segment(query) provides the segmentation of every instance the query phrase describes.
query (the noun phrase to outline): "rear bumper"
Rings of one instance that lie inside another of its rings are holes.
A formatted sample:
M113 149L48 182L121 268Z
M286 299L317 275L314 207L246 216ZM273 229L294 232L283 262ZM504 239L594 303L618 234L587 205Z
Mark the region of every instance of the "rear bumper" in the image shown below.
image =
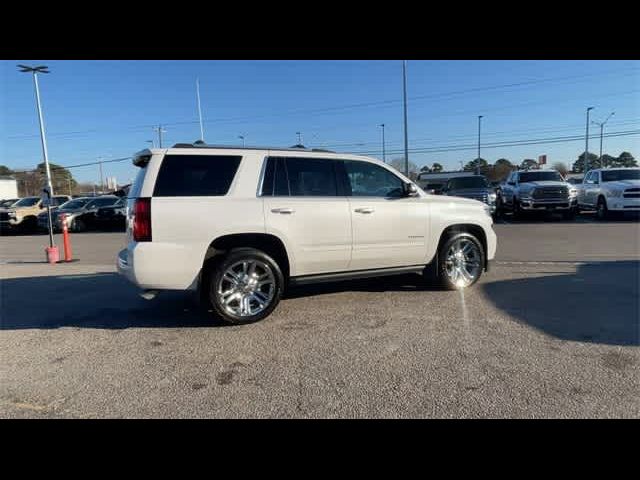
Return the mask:
M151 242L131 243L119 252L116 259L118 273L137 286L143 289L158 290L196 290L198 285L198 278L202 264L189 248L171 244Z

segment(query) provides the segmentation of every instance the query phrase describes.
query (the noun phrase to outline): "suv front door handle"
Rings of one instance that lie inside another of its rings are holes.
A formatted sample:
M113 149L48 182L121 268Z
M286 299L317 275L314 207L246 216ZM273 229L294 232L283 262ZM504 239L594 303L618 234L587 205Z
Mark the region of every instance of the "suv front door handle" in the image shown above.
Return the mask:
M291 214L295 213L295 210L291 208L275 208L270 210L272 211L270 212L274 213L287 214Z
M370 207L363 207L361 208L357 208L356 207L355 212L365 214L369 214L374 212L374 209Z

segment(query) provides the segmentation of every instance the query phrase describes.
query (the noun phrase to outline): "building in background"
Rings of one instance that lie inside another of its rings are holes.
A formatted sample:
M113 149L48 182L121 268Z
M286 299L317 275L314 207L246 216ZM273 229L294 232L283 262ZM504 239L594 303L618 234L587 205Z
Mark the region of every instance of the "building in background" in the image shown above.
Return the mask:
M4 176L6 177L0 177L0 199L9 199L18 198L18 189L17 180L12 177Z

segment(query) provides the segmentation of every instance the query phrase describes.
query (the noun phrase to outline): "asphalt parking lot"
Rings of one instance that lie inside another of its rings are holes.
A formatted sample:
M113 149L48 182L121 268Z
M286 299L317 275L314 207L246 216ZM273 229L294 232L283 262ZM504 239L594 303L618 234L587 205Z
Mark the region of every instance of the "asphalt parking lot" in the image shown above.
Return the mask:
M640 224L636 219L599 222L583 214L575 222L531 220L514 222L507 218L494 225L499 240L496 266L477 285L461 294L421 285L416 276L406 276L301 288L291 291L269 319L249 326L221 326L196 307L191 296L167 292L148 302L139 297L134 287L115 275L114 258L124 242L123 233L87 233L72 235L75 263L50 266L43 263L46 235L0 237L0 353L0 417L81 417L240 417L443 418L460 417L555 418L592 417L636 418L640 416Z

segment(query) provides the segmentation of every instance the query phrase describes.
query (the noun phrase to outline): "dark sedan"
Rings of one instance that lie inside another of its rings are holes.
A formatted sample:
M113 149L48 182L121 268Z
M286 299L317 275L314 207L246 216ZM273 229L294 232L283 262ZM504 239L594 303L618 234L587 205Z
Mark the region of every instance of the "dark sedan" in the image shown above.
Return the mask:
M95 214L99 208L115 204L121 198L114 196L102 196L98 197L85 197L73 199L63 204L52 213L52 220L54 231L60 231L62 228L61 216L65 215L67 226L71 231L78 232L93 228L95 224ZM47 221L46 212L38 216L38 225L45 229L47 228Z
M116 204L99 208L95 214L94 221L94 225L96 229L111 229L124 230L126 225L126 198L122 198L115 203Z

